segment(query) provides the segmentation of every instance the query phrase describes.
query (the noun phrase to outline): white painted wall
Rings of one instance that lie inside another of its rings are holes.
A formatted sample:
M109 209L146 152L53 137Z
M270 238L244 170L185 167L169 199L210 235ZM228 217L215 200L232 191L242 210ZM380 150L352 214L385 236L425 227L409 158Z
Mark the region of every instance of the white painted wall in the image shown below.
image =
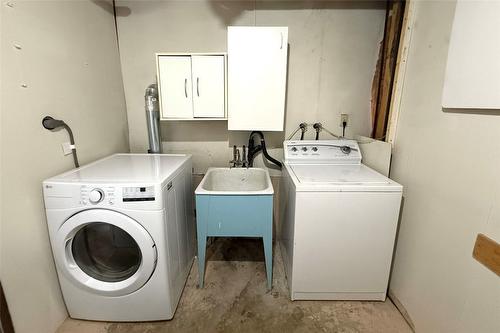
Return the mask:
M41 183L43 179L73 168L72 156L62 156L61 143L68 140L64 130L52 133L42 128L41 121L45 114L64 119L73 129L81 164L86 163L112 153L129 151L125 103L111 2L77 1L11 1L12 7L1 4L1 138L1 203L0 276L17 333L36 333L54 332L67 315L58 284L48 238L43 202ZM18 44L22 49L16 49L13 44Z
M226 51L226 27L230 25L289 26L289 57L287 107L285 118L285 132L269 134L266 140L269 147L281 147L284 139L303 121L311 123L319 121L331 130L339 133L340 112L350 114L350 127L346 130L349 137L355 134L368 135L370 131L370 111L371 85L378 55L379 43L382 39L385 14L385 2L321 1L138 1L117 0L117 16L122 68L128 113L131 151L146 151L148 146L143 97L145 88L155 80L155 52L213 52ZM226 121L212 122L162 122L162 132L166 152L193 152L195 172L204 172L208 166L226 166L231 157L232 144L242 145L247 143L249 132L228 132ZM283 153L278 149L273 153L278 157ZM309 138L314 136L312 129L306 134Z
M449 41L455 6L453 1L417 1L415 23L411 41L391 173L393 178L405 186L404 203L395 259L390 288L409 313L418 332L469 332L486 333L500 332L500 278L471 257L477 233L481 232L500 243L500 112L483 113L472 110L466 113L442 112L441 100Z

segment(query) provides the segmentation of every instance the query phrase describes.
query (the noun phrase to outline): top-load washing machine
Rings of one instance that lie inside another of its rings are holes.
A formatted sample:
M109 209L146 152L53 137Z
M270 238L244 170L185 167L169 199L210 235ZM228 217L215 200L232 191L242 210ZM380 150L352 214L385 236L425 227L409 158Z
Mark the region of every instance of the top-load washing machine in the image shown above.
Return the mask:
M79 319L114 321L142 321L171 319L174 314L195 255L195 232L191 172L191 155L116 154L42 182L50 240L63 296L70 316Z
M366 166L361 163L362 156L357 142L353 140L329 140L305 141L284 141L284 163L280 203L282 220L278 230L287 280L292 300L385 300L402 195L402 186Z

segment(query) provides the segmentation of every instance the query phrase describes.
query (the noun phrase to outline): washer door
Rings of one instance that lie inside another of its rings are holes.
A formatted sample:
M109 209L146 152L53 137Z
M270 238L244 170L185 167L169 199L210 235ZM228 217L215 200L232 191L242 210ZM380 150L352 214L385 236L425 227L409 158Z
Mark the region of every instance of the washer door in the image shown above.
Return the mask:
M72 216L62 225L58 231L55 244L55 257L59 267L75 284L97 294L113 296L121 296L134 292L143 286L151 276L156 266L157 258L156 247L153 240L149 234L138 222L127 216L118 212L102 209L92 209L83 211Z

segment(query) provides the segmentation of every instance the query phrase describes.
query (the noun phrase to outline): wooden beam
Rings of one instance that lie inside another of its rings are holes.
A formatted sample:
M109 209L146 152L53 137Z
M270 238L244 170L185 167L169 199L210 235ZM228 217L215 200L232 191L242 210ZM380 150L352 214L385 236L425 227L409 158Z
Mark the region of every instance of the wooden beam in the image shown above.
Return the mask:
M382 67L380 81L377 98L377 107L375 115L375 123L372 132L372 138L381 139L385 138L393 83L400 38L401 28L405 4L404 0L389 0L388 3L384 33Z
M375 69L374 78L373 76L371 91L371 103L370 107L371 113L371 129L375 128L377 111L379 90L381 73L382 69L383 48L383 41L381 41L379 47L379 52Z
M476 240L472 256L478 261L490 270L499 276L500 276L500 244L489 238L483 234L478 234Z
M394 146L396 138L396 131L399 118L401 103L403 89L406 71L409 49L410 49L411 37L413 29L415 8L415 0L407 0L406 2L401 33L399 49L396 64L391 100L389 111L389 116L386 134L386 141L390 143Z

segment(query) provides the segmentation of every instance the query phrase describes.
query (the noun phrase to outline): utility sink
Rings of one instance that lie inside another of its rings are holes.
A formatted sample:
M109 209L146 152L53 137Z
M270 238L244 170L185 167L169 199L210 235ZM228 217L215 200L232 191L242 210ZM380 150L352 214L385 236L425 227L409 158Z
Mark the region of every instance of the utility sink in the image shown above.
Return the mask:
M196 197L196 209L198 252L199 286L203 288L204 282L206 241L208 237L258 237L263 239L268 290L272 288L272 244L273 210L273 188L268 171L264 169L254 168L209 168L205 176L195 191Z
M269 174L267 170L258 168L209 168L205 176L200 184L195 191L196 195L268 195L273 194L273 189Z

